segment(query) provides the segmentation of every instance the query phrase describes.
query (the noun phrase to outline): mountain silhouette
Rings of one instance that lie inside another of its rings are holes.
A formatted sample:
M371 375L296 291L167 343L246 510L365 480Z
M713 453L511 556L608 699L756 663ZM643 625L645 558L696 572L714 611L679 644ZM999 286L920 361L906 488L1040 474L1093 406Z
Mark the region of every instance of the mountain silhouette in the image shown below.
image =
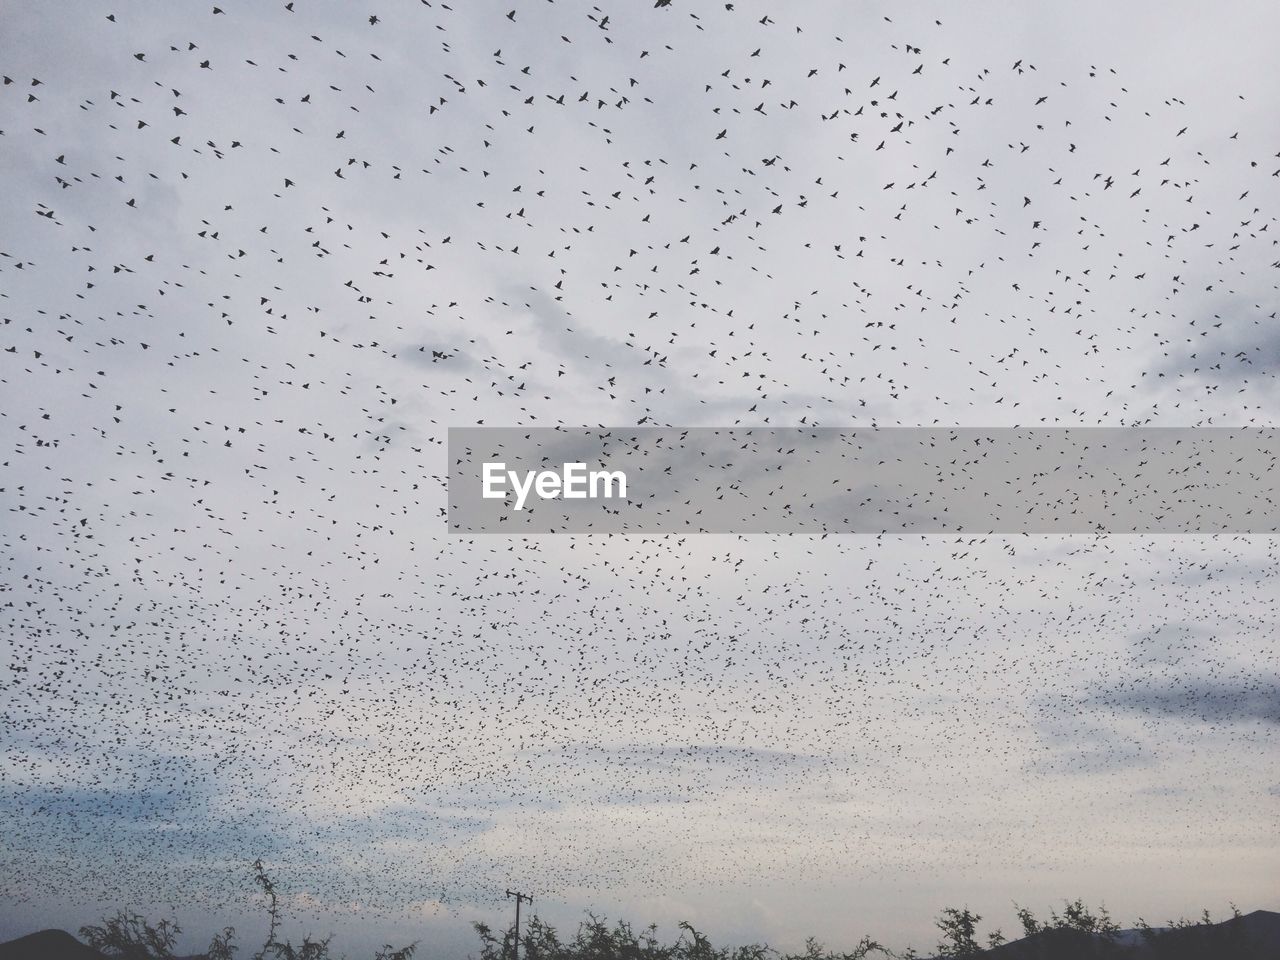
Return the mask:
M982 951L979 956L993 960L1087 960L1091 958L1123 958L1127 960L1275 960L1280 957L1280 912L1258 910L1225 921L1167 928L1155 928L1150 942L1138 929L1123 930L1112 941L1085 931L1058 928L1043 930L1030 936Z
M62 930L49 929L37 932L0 944L0 960L105 960L105 955L79 941L71 934Z

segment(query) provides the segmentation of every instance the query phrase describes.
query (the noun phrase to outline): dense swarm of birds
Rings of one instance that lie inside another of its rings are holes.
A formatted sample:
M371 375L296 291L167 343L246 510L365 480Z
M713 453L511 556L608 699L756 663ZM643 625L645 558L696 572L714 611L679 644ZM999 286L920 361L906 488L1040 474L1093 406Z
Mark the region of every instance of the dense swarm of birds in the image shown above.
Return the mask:
M640 896L698 904L706 891L855 889L867 910L920 889L1061 891L1074 870L1120 849L1138 875L1203 881L1246 898L1274 861L1234 855L1276 824L1275 544L1247 538L451 537L444 526L447 426L1138 426L1271 425L1277 404L1280 139L1253 76L1204 78L1054 47L1045 37L996 42L953 7L877 12L796 4L530 1L513 8L435 0L356 6L221 0L218 6L61 3L8 10L0 64L0 609L3 631L0 899L15 910L42 903L220 903L239 895L244 862L260 856L294 887L291 909L333 917L474 915L512 885L574 909Z

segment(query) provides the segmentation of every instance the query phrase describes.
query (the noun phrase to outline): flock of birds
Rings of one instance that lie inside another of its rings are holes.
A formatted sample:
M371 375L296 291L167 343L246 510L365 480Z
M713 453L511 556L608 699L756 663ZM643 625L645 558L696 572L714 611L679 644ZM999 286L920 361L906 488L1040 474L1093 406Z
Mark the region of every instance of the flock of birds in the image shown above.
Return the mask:
M947 10L880 13L752 2L448 4L433 0L355 7L223 0L211 8L65 3L8 10L0 48L0 613L5 642L0 699L0 901L15 913L129 904L244 904L248 861L272 863L292 912L335 922L489 915L510 886L570 911L629 901L716 918L734 891L858 890L868 912L950 883L955 899L1020 878L1056 897L1076 866L1123 846L1137 874L1248 891L1275 863L1209 859L1206 835L1227 850L1275 826L1277 558L1272 540L1243 538L464 537L445 530L447 426L1271 426L1277 401L1280 149L1265 91L1166 78L1137 52L1126 65L994 40Z

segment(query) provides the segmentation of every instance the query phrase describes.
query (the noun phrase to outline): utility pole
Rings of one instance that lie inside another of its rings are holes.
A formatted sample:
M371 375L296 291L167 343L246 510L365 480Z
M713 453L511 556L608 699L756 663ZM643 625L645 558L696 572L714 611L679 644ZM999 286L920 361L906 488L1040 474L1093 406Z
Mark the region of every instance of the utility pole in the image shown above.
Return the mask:
M514 897L516 900L516 909L514 951L513 960L519 960L520 905L522 901L531 905L533 897L519 892L514 892L508 889L505 894L509 898Z

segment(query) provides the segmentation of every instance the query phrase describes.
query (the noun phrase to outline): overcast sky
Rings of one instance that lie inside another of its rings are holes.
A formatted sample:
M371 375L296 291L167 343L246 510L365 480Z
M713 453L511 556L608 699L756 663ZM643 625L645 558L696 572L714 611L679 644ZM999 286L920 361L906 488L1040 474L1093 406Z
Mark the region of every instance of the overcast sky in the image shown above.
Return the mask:
M193 950L229 921L253 944L263 928L247 865L262 856L285 894L289 933L334 931L341 950L421 937L428 959L476 949L467 921L507 919L506 888L528 889L543 917L569 928L588 911L798 949L809 933L840 947L862 936L931 949L936 911L963 903L1010 929L1014 900L1042 912L1069 896L1105 903L1120 920L1275 906L1280 872L1276 543L1269 537L449 537L443 519L447 426L1277 425L1280 91L1273 79L1280 11L1260 3L854 4L519 2L278 3L218 3L9 3L0 10L0 591L6 663L0 700L0 936L85 924L120 906L180 917Z

